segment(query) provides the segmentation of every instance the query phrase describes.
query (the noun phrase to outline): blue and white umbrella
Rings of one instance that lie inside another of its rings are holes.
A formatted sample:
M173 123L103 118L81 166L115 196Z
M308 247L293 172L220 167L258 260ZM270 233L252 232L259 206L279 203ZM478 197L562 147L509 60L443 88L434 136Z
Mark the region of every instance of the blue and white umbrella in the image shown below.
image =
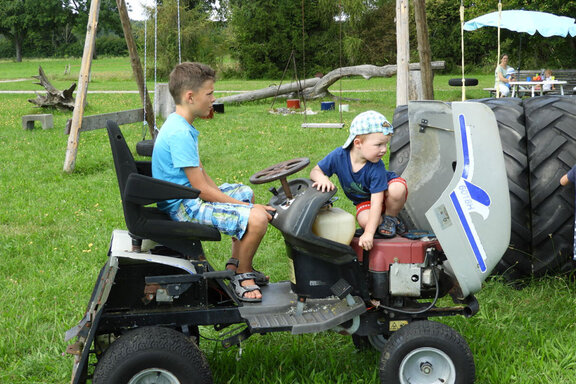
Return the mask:
M537 32L545 37L556 36L560 36L565 37L569 34L576 38L576 26L574 18L536 11L520 10L506 10L501 12L500 27L517 32L524 32L533 35ZM494 27L498 27L499 17L499 12L497 11L470 20L464 23L464 30L471 31L487 26Z

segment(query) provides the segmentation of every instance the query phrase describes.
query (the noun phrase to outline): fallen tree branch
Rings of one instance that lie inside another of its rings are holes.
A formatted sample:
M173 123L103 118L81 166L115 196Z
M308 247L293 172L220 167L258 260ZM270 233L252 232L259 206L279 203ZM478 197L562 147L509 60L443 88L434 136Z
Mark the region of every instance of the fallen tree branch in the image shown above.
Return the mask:
M60 91L53 86L46 77L46 75L41 66L39 68L39 75L32 76L40 81L36 84L43 86L46 89L47 93L42 95L35 91L36 99L29 99L28 101L41 107L56 108L62 110L73 110L75 100L73 96L73 93L76 87L76 82L70 88L63 91Z
M217 103L230 103L251 101L294 93L300 90L304 98L308 100L327 97L334 97L328 90L329 87L343 77L356 76L361 76L368 80L373 77L391 77L395 75L397 71L396 65L376 66L375 65L362 65L338 68L330 72L321 78L315 78L303 80L299 83L295 82L277 87L273 86L258 90L231 96L226 96L216 100ZM436 61L431 63L434 70L443 69L445 65L445 61ZM420 63L413 63L409 65L411 71L420 69Z

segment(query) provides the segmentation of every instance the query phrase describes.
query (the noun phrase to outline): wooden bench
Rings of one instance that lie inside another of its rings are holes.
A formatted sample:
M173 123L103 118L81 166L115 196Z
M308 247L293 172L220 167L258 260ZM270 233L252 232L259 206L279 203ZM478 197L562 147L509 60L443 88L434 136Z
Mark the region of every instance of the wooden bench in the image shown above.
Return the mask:
M22 126L24 130L34 130L34 121L40 121L42 125L42 129L50 129L54 127L53 120L53 114L35 114L33 115L26 115L22 116Z
M496 93L496 88L492 87L490 88L483 88L484 91L488 91L490 93L490 97L495 97Z

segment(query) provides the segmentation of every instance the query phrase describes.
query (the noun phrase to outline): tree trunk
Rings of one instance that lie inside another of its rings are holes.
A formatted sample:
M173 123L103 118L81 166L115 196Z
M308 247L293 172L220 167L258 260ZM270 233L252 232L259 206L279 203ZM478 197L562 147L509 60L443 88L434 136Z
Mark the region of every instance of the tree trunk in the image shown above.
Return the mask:
M17 30L14 35L14 39L16 54L16 62L22 62L22 42L21 35Z
M420 58L421 73L423 93L423 98L426 100L434 100L433 83L433 74L431 66L431 52L430 48L426 15L425 0L414 0L414 7L419 56Z
M392 77L397 73L397 69L396 65L377 66L371 65L361 65L357 66L344 67L333 70L321 78L313 78L304 80L299 83L295 82L284 85L280 87L270 87L259 90L244 93L236 95L223 97L216 100L217 103L227 103L253 101L276 96L290 94L296 92L300 89L303 97L308 100L327 97L334 97L328 90L329 87L343 77L352 76L361 76L368 80L373 77ZM431 69L443 69L445 65L445 61L436 61L431 63ZM411 63L408 67L411 71L416 71L420 69L420 64L416 63Z

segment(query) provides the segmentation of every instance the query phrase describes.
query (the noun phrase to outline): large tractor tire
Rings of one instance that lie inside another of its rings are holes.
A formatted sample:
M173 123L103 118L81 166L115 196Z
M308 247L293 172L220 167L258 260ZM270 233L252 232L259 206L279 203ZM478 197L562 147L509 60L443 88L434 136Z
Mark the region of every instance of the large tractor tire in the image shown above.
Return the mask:
M494 272L498 274L503 274L511 279L513 279L532 274L530 216L529 179L529 172L526 151L527 144L524 123L524 113L521 99L480 99L475 101L486 105L492 109L497 120L504 153L510 192L512 223L512 229L510 246L500 262ZM394 134L390 143L390 152L389 169L401 174L406 167L410 156L408 110L407 106L399 106L394 113Z
M390 142L390 153L388 169L395 172L396 174L401 175L408 163L410 154L410 140L408 114L408 105L402 105L397 107L394 113L392 125L394 132Z
M509 246L501 261L493 272L502 274L512 279L532 274L531 242L532 236L530 225L530 210L529 167L527 153L527 145L524 108L520 99L501 98L501 99L488 98L470 101L483 103L491 108L497 120L509 184L511 211L511 237Z
M535 275L568 271L574 269L573 255L574 229L574 187L560 187L559 179L576 164L576 98L565 96L545 96L528 99L524 102L528 146L527 150L530 167L530 192L532 212L532 238L533 270Z

